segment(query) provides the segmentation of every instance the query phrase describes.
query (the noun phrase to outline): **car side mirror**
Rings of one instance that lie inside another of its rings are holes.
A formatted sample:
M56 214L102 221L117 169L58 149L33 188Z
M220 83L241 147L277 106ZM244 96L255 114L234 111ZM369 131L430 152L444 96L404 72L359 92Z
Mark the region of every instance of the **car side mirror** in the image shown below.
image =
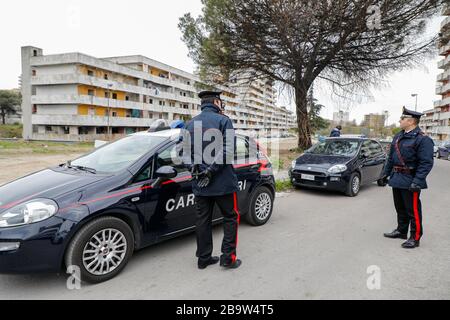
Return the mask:
M157 170L155 174L157 178L164 180L169 180L175 178L177 175L178 174L176 169L170 166L163 166Z
M170 166L164 166L160 168L155 172L156 180L152 185L153 189L159 187L162 183L171 179L175 178L178 174L176 169Z

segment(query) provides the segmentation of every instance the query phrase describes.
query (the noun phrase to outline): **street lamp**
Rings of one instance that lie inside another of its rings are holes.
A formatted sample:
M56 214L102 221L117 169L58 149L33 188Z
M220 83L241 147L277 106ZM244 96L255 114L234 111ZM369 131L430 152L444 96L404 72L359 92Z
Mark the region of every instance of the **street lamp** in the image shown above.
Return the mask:
M415 106L415 110L417 113L418 101L418 94L412 94L411 96L416 98Z

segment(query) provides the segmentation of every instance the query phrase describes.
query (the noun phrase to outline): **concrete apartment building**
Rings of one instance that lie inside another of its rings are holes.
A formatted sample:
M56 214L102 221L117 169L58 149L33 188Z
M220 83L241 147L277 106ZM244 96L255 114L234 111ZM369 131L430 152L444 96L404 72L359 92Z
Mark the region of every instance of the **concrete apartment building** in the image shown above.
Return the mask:
M238 117L235 127L239 129L253 129L260 130L269 129L286 130L297 126L294 114L284 107L280 108L276 106L277 94L272 81L259 79L252 81L247 81L248 75L243 75L242 77L233 81L229 86L237 93L238 103L239 107L230 108Z
M444 70L437 78L437 83L436 94L442 96L442 99L434 103L434 109L426 111L421 126L425 133L434 139L444 141L450 139L450 4L444 5L442 14L446 17L441 26L440 39L438 44L439 54L444 57L438 64L439 69Z
M362 126L369 128L378 129L380 129L384 127L386 122L386 115L384 114L376 114L370 113L372 114L365 115L363 121Z
M22 105L24 129L23 134L24 139L31 140L84 141L115 139L134 132L146 130L156 119L175 120L189 120L200 112L200 102L197 95L205 86L197 76L140 55L105 58L97 58L80 53L70 53L51 55L44 55L42 49L28 46L22 48L22 91L23 101ZM276 107L274 100L268 101L266 106L259 106L259 112L267 109L266 124L254 118L256 114L253 109L247 109L247 105L243 105L236 89L217 85L216 89L224 91L223 98L227 106L227 115L235 122L236 129L247 130L284 129L294 125L292 113L285 109Z

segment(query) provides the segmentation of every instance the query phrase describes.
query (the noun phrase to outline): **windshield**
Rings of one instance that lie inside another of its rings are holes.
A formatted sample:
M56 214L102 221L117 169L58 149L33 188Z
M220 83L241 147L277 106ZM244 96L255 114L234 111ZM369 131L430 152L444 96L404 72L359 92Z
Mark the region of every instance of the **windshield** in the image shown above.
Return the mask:
M145 154L166 140L166 138L146 135L132 135L106 145L103 147L87 155L77 159L71 162L71 166L78 167L85 167L94 169L98 172L103 173L111 173L120 171L128 167Z
M346 156L353 156L357 153L359 146L359 141L343 140L326 140L315 145L305 153L312 154L323 155Z

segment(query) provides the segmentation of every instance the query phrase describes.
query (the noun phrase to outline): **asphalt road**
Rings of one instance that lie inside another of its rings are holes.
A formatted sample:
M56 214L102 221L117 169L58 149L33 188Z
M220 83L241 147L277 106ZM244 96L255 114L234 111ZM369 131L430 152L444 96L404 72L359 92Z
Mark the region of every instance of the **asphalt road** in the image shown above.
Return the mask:
M425 236L419 249L407 251L400 247L402 241L385 239L382 234L395 228L396 221L390 188L381 188L375 185L363 188L358 198L349 198L338 194L313 191L296 191L278 198L272 219L265 227L257 228L242 224L240 229L238 254L244 263L239 270L221 270L217 265L200 272L196 267L195 252L195 237L190 235L137 252L123 273L109 282L98 285L84 285L78 290L67 290L65 275L0 275L0 299L227 299L231 300L248 299L450 299L450 215L449 210L450 162L438 160L429 180L431 188L423 194ZM367 279L372 275L367 273L369 266L376 266L380 273L380 290L368 290ZM219 253L222 230L219 226L215 231L215 252Z

